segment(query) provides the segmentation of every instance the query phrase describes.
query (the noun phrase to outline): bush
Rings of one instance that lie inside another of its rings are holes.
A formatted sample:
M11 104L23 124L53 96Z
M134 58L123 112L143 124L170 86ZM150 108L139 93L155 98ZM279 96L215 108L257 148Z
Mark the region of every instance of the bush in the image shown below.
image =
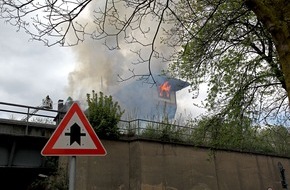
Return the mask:
M105 95L101 92L99 92L99 95L93 91L92 92L92 96L88 93L87 96L88 109L86 113L88 119L97 134L100 138L119 138L120 134L120 133L119 129L117 125L121 118L124 112L118 104L118 102L114 102L112 98L112 96L107 96Z
M184 129L179 126L172 124L169 123L168 119L166 119L161 123L153 122L149 122L145 128L142 132L142 136L147 138L159 140L167 142L182 142L182 135L184 131Z

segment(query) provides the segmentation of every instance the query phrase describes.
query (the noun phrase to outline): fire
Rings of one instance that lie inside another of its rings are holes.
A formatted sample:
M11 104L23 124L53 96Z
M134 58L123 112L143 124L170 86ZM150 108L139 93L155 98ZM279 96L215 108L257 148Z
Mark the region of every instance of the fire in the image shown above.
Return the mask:
M170 92L171 86L167 80L166 82L165 82L159 86L159 96L162 97L170 98Z

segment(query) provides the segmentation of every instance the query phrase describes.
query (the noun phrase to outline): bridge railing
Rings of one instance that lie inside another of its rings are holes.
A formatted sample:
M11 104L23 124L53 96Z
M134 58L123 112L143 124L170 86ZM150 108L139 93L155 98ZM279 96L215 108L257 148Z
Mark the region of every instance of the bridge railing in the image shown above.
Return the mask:
M35 122L51 124L56 124L55 120L54 119L60 111L49 109L48 109L41 107L36 107L18 104L9 103L5 102L0 102L0 118L3 119L17 120L29 122Z

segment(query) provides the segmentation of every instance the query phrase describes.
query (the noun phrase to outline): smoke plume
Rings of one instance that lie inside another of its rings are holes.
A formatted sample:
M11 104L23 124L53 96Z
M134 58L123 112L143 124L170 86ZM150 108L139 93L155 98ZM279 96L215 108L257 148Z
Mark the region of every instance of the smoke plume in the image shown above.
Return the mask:
M127 114L127 117L141 117L146 118L151 117L152 113L161 114L156 112L158 106L154 100L156 96L158 86L149 84L143 81L138 81L138 77L121 82L118 76L126 78L133 74L129 70L134 70L134 74L144 74L148 73L148 63L131 64L140 58L130 50L136 51L142 47L138 46L135 44L127 44L123 41L119 41L121 49L114 50L110 50L104 45L102 40L95 40L88 38L79 45L72 47L76 62L74 71L71 72L68 77L69 83L67 91L68 95L75 99L77 99L81 102L85 103L86 94L91 93L92 89L96 92L102 91L107 95L112 95L114 100L118 102ZM153 59L151 63L151 71L157 76L167 66L159 60L155 60ZM93 16L89 14L93 12L92 10L88 10L86 14L81 18L80 22L89 23L93 21ZM157 42L155 45L158 50L169 53L170 51ZM150 47L147 51L143 46L142 56L147 57L151 51ZM93 25L88 24L87 29L89 30L94 30ZM106 44L114 43L111 39L107 39ZM152 21L147 20L148 26L152 25ZM136 37L138 35L137 31L132 31ZM154 33L146 39L152 39ZM96 4L90 8L98 6ZM140 37L141 41L143 39L141 35ZM124 8L123 11L127 11Z

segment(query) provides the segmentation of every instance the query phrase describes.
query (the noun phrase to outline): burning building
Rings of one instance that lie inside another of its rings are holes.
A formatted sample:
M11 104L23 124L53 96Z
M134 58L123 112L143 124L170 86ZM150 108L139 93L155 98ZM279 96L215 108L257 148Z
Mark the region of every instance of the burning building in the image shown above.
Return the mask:
M157 91L154 91L158 93L159 94L154 97L157 97L157 105L159 105L159 112L163 110L165 115L170 119L174 118L177 108L176 92L188 86L190 84L186 82L178 79L158 76L156 79L157 81Z
M156 83L156 85L151 85L142 81L132 81L124 85L121 90L119 90L113 94L113 99L114 97L125 111L127 117L134 118L145 119L149 119L153 120L160 119L166 116L170 119L174 119L177 108L176 92L188 86L190 83L177 79L173 78L169 78L165 76L159 76L154 76Z

